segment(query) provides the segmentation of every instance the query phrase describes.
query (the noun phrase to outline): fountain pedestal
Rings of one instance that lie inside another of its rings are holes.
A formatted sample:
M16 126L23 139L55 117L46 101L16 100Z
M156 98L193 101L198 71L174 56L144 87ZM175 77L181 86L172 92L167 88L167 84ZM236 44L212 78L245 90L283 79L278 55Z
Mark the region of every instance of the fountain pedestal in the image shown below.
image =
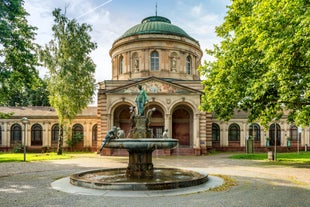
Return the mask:
M153 150L147 151L128 150L129 152L129 159L128 166L126 170L126 177L135 178L152 178L154 169L152 161L152 154Z

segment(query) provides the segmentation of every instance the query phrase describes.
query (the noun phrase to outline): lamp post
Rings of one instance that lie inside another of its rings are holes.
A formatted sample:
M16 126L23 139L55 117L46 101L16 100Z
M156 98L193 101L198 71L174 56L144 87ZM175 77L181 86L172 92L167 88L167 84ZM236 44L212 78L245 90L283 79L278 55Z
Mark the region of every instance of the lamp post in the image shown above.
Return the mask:
M26 162L26 127L29 122L28 118L27 117L23 117L22 120L23 125L24 123L24 162Z

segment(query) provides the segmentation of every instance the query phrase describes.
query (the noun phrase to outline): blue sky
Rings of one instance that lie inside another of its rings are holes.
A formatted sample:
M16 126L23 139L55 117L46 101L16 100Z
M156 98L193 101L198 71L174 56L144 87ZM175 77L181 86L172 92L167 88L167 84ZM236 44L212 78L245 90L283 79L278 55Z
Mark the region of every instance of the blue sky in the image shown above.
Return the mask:
M217 44L220 40L216 36L214 28L222 23L227 10L226 6L230 4L230 0L136 0L43 0L25 0L25 9L30 15L28 18L30 25L38 27L36 43L43 45L53 38L51 28L53 24L53 19L52 12L56 7L66 11L67 17L71 19L75 18L81 23L87 23L92 25L93 30L91 34L93 41L97 42L98 48L91 55L97 67L95 77L98 82L111 79L112 75L109 51L114 41L130 28L139 23L146 17L155 15L155 6L157 1L157 15L166 17L171 20L172 24L179 26L199 42L202 49L211 48L213 44ZM43 68L40 72L42 76L46 73ZM204 54L203 60L211 60Z

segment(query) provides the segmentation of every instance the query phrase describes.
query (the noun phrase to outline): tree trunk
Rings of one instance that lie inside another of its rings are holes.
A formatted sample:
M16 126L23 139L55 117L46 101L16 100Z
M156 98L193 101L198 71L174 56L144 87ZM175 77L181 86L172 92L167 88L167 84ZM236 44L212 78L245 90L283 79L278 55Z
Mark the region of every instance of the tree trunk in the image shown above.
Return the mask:
M60 124L59 131L58 142L57 155L62 155L63 140L63 126L64 125Z

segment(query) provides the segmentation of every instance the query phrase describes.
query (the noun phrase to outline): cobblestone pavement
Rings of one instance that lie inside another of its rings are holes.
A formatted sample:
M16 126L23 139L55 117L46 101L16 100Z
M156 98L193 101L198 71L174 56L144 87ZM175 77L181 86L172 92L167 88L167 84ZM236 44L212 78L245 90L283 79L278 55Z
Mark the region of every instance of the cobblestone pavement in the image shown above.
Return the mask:
M237 185L226 191L217 192L209 191L199 193L173 196L151 197L139 197L139 195L131 198L125 197L113 197L90 195L79 195L55 190L51 187L51 183L59 179L70 175L77 172L102 168L106 168L127 167L128 157L102 157L95 155L78 157L67 160L59 160L39 162L0 163L0 207L24 206L44 206L49 207L64 206L68 207L75 206L87 206L114 207L127 206L142 207L146 206L151 207L165 206L170 207L187 207L191 206L198 207L208 206L217 207L243 206L256 207L268 206L273 207L297 207L310 206L310 166L286 166L272 165L265 162L259 161L237 160L229 159L229 154L218 154L209 156L173 156L169 157L155 156L153 160L155 167L183 167L200 170L203 169L213 175L221 174L230 176L237 181Z

